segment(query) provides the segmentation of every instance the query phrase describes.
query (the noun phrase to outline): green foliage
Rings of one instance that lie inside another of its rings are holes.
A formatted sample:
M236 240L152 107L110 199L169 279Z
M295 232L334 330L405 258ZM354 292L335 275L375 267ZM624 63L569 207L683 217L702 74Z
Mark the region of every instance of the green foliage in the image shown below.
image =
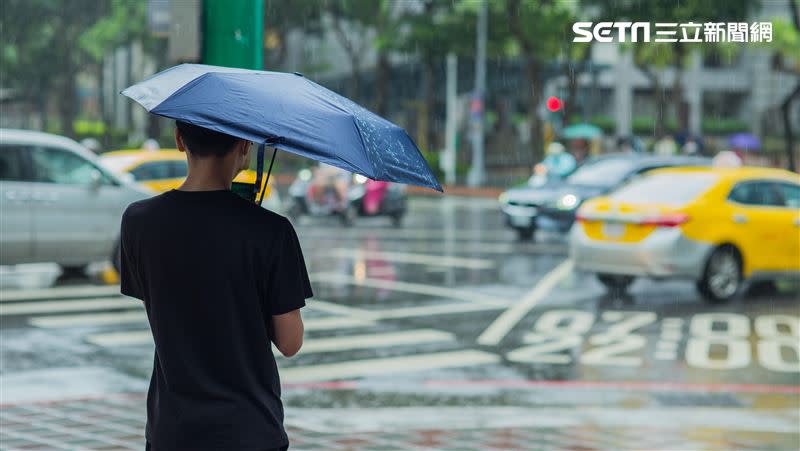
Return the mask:
M718 118L710 117L702 119L702 133L710 135L727 135L739 132L744 132L749 130L749 125L744 121L734 118Z
M616 126L616 121L614 117L607 115L597 115L589 117L588 120L584 120L581 115L573 115L570 119L568 125L572 125L585 122L595 126L603 130L604 133L609 134L614 134Z
M755 0L727 0L723 2L701 1L691 1L677 2L673 0L618 0L611 2L604 0L581 0L582 5L586 7L598 8L600 12L594 21L621 21L625 20L633 22L689 23L720 22L740 21L747 17L749 12L758 8L760 2ZM658 67L674 66L681 67L685 65L685 58L691 50L698 49L702 51L718 50L724 46L727 53L736 52L741 46L729 43L689 43L685 42L665 43L656 43L652 42L646 45L629 44L624 47L634 52L634 59L637 64Z
M80 138L92 137L97 138L103 136L106 131L106 124L102 121L86 119L78 119L73 122L73 128L76 136Z
M100 18L90 27L81 34L78 43L81 49L96 61L100 61L106 52L118 46L128 43L134 39L143 39L146 35L146 2L142 2L126 0L112 0L110 6L110 13Z
M788 20L784 18L772 18L773 28L773 40L769 43L761 43L762 46L771 49L782 57L788 59L793 59L796 71L800 74L800 31Z
M655 130L657 129L656 124L656 119L651 116L637 116L632 118L632 132L637 135L653 135ZM663 124L663 130L668 133L675 133L679 131L679 127L677 121L673 118L667 118Z
M500 0L489 2L488 48L491 54L510 57L525 56L541 62L550 61L559 57L579 60L588 49L589 45L572 43L572 34L571 27L575 20L572 2L566 1ZM475 4L466 0L466 3Z

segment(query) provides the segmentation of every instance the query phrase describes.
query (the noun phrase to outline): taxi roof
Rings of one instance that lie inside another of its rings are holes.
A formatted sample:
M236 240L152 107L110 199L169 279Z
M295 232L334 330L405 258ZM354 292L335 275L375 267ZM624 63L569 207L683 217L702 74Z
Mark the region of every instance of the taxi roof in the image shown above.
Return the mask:
M134 156L138 157L136 161L178 160L185 160L187 156L183 153L176 149L147 150L139 149L128 149L126 150L120 150L105 152L100 155L100 157Z
M800 174L794 173L784 169L761 167L746 166L737 168L723 167L673 167L654 170L649 172L650 174L671 173L704 173L713 174L721 179L736 180L765 179L775 179L788 181L793 183L800 184Z

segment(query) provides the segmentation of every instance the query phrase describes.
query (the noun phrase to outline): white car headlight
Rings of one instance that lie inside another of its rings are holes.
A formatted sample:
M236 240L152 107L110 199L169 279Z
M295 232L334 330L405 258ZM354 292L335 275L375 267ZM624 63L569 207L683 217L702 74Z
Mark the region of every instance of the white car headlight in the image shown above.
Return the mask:
M567 194L558 199L557 206L559 209L570 210L574 209L579 205L580 198L574 194Z
M505 193L501 193L498 197L498 201L501 203L506 204L508 201L508 195L504 192Z

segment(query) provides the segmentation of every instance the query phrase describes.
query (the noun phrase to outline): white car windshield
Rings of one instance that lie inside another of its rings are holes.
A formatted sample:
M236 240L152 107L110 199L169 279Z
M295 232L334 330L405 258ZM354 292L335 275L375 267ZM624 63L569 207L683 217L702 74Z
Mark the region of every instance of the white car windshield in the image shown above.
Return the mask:
M654 174L635 180L612 193L609 197L616 201L635 204L664 204L677 206L686 204L710 188L717 181L717 176L710 173L699 173L695 172L679 173L670 172Z
M635 164L635 160L624 158L610 158L606 159L602 159L592 162L588 162L577 169L575 173L568 177L567 182L578 185L603 186L613 186L620 182L631 170Z

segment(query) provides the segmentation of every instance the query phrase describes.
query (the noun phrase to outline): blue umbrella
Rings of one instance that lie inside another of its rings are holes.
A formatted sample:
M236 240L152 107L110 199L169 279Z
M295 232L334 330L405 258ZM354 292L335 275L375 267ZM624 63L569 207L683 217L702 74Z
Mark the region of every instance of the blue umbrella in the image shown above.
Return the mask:
M728 140L730 147L746 151L755 150L759 150L761 146L760 140L755 136L749 133L737 133L730 136Z
M417 146L403 129L343 97L307 79L298 73L291 74L192 64L183 64L158 73L124 90L122 94L136 101L151 113L182 121L259 143L259 187L264 145L299 155L377 180L417 185L443 191Z

